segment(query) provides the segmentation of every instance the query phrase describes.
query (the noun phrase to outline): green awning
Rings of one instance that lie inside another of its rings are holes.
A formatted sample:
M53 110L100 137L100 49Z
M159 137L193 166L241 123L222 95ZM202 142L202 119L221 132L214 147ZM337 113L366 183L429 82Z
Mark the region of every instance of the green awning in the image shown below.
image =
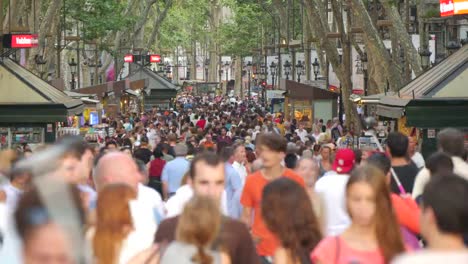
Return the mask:
M455 99L451 98L427 98L423 99L419 99L411 100L405 108L407 120L407 125L420 128L443 128L447 127L468 128L468 98L459 98Z

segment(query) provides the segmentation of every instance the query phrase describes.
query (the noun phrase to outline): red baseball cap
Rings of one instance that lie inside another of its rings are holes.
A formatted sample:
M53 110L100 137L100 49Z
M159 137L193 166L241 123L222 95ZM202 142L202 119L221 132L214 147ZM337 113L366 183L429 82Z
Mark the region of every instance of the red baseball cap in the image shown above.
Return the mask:
M335 159L333 165L333 170L339 173L340 174L344 174L348 173L353 169L355 162L355 155L353 150L351 149L339 149L336 154Z

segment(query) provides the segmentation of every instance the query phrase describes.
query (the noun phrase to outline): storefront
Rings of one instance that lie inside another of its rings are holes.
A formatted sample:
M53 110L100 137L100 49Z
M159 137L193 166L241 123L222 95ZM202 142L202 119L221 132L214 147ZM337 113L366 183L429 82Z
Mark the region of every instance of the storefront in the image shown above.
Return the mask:
M286 80L281 80L285 82L286 91L284 94L284 108L285 118L289 120L296 119L299 123L304 125L308 128L312 128L312 123L314 119L319 119L330 120L337 115L337 102L338 94L319 88L308 85Z
M144 87L141 92L142 94L142 102L145 111L151 111L152 107L154 106L161 109L169 109L172 105L173 100L175 100L178 91L178 87L169 81L169 80L150 70L145 67L138 67L138 69L129 76L128 79L133 82L140 84L140 86ZM132 87L132 90L137 90Z
M20 145L24 144L28 144L34 147L41 144L55 142L57 129L60 123L67 123L67 118L83 112L84 106L81 100L74 99L52 86L10 59L5 58L0 64L0 148L15 148Z
M468 128L468 91L467 87L468 77L468 45L465 45L459 50L438 64L419 76L404 87L396 94L392 96L388 95L381 98L377 108L377 113L380 118L389 118L397 121L396 128L401 132L410 136L420 136L422 140L422 154L426 157L431 153L436 151L436 136L438 131L446 127L455 127L464 130Z

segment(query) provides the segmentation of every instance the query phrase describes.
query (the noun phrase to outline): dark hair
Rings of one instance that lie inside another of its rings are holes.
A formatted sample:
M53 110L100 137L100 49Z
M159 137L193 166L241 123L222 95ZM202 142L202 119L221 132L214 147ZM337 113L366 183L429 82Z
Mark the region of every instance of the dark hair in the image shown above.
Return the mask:
M312 204L309 197L304 188L294 181L285 177L282 177L271 182L264 187L262 194L261 212L266 225L270 231L274 233L279 239L284 247L290 251L293 258L301 263L310 263L309 253L315 248L322 238L319 224L314 212Z
M441 152L436 152L429 156L429 157L426 161L426 168L430 171L431 175L438 175L449 174L453 172L454 166L453 162L451 158L448 154Z
M109 145L116 145L114 146L118 147L118 143L115 141L113 140L111 140L107 142L106 141L105 148L108 148Z
M390 154L394 157L405 157L407 153L409 140L408 141L408 137L399 132L390 132L387 138L387 145L390 151Z
M24 193L20 199L14 215L16 229L21 239L25 241L31 233L37 228L53 221L53 219L46 207L38 190L35 188ZM80 193L75 186L66 184L66 186L71 195L72 201L77 210L80 223L83 225L85 224L85 212L81 205ZM61 199L61 197L57 197L55 198Z
M190 164L190 178L193 180L195 177L196 173L195 169L197 164L203 162L207 164L208 166L215 167L221 164L223 164L223 161L220 156L216 155L216 153L208 151L204 151L203 153L197 154Z
M294 169L296 167L298 159L296 154L292 153L290 153L285 156L284 161L287 168Z
M391 166L391 161L388 156L385 153L377 152L375 153L374 153L370 156L366 160L368 164L372 165L382 170L382 172L386 175L390 172Z
M282 152L286 153L287 149L287 141L285 138L278 134L270 132L271 133L263 133L258 135L256 139L257 147L264 146L273 151L278 152Z
M430 208L433 210L436 220L438 228L441 232L456 234L464 234L468 232L468 181L453 173L449 173L440 177L432 177L429 183L425 186L423 194L423 210L426 208Z
M227 146L222 149L220 154L221 154L222 159L226 162L233 156L234 152L234 148L230 146Z
M437 142L438 146L442 149L442 151L450 155L451 156L463 157L465 151L464 146L464 136L462 132L456 129L452 128L446 128L439 132L437 136Z
M164 155L162 151L163 147L163 144L158 144L154 150L153 149L153 154L154 158L162 158Z

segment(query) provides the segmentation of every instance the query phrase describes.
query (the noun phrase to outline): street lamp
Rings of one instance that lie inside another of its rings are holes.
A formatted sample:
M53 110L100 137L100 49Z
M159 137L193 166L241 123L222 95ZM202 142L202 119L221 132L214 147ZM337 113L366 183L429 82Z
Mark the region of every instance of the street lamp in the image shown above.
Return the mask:
M71 88L72 90L75 89L75 76L77 69L77 63L76 63L74 58L73 58L67 63L69 64L72 77L71 84Z
M312 63L314 75L315 76L315 80L318 80L317 75L318 77L320 66L317 58L316 57L313 63Z
M45 63L46 65L47 61L45 61L42 55L38 55L38 53L35 57L35 62L38 66L38 70L40 75L41 80L42 79L44 74L45 74Z
M267 67L265 63L261 63L260 66L260 77L262 85L262 98L264 104L266 101L266 87L267 71Z
M205 62L205 82L208 82L208 67L210 63L209 59L206 59Z
M228 72L230 65L228 61L226 61L223 66L224 66L225 75L225 79L227 83L228 81Z
M368 94L368 61L367 54L368 53L364 52L361 57L361 62L363 74L364 80L364 96L367 96ZM368 107L364 106L364 115L367 116L367 108ZM341 94L341 90L340 88L340 92Z
M187 64L186 79L189 80L190 80L191 63L192 62L188 61Z
M300 76L304 74L304 64L299 60L296 66L297 78L298 76L297 80L300 84L301 79L300 81Z
M292 66L290 62L287 59L284 65L283 64L286 77L286 80L289 80L289 76L291 72L291 66Z
M427 45L424 45L421 49L420 47L418 52L421 58L421 64L423 69L426 70L429 68L430 64L430 57L432 53L427 47Z
M244 68L246 71L248 75L248 100L252 99L251 98L251 73L252 65L251 61L248 61L246 65L245 64Z
M91 75L90 81L92 86L94 83L94 78L95 72L97 75L98 69L102 67L102 62L99 58L99 61L96 63L93 62L92 64L91 60L88 64L89 67L92 68L96 67L95 71L91 71L90 75ZM102 80L102 78L99 78L100 83Z
M270 65L270 70L272 77L272 87L274 87L275 83L275 77L277 70L277 66L275 62L273 60Z

